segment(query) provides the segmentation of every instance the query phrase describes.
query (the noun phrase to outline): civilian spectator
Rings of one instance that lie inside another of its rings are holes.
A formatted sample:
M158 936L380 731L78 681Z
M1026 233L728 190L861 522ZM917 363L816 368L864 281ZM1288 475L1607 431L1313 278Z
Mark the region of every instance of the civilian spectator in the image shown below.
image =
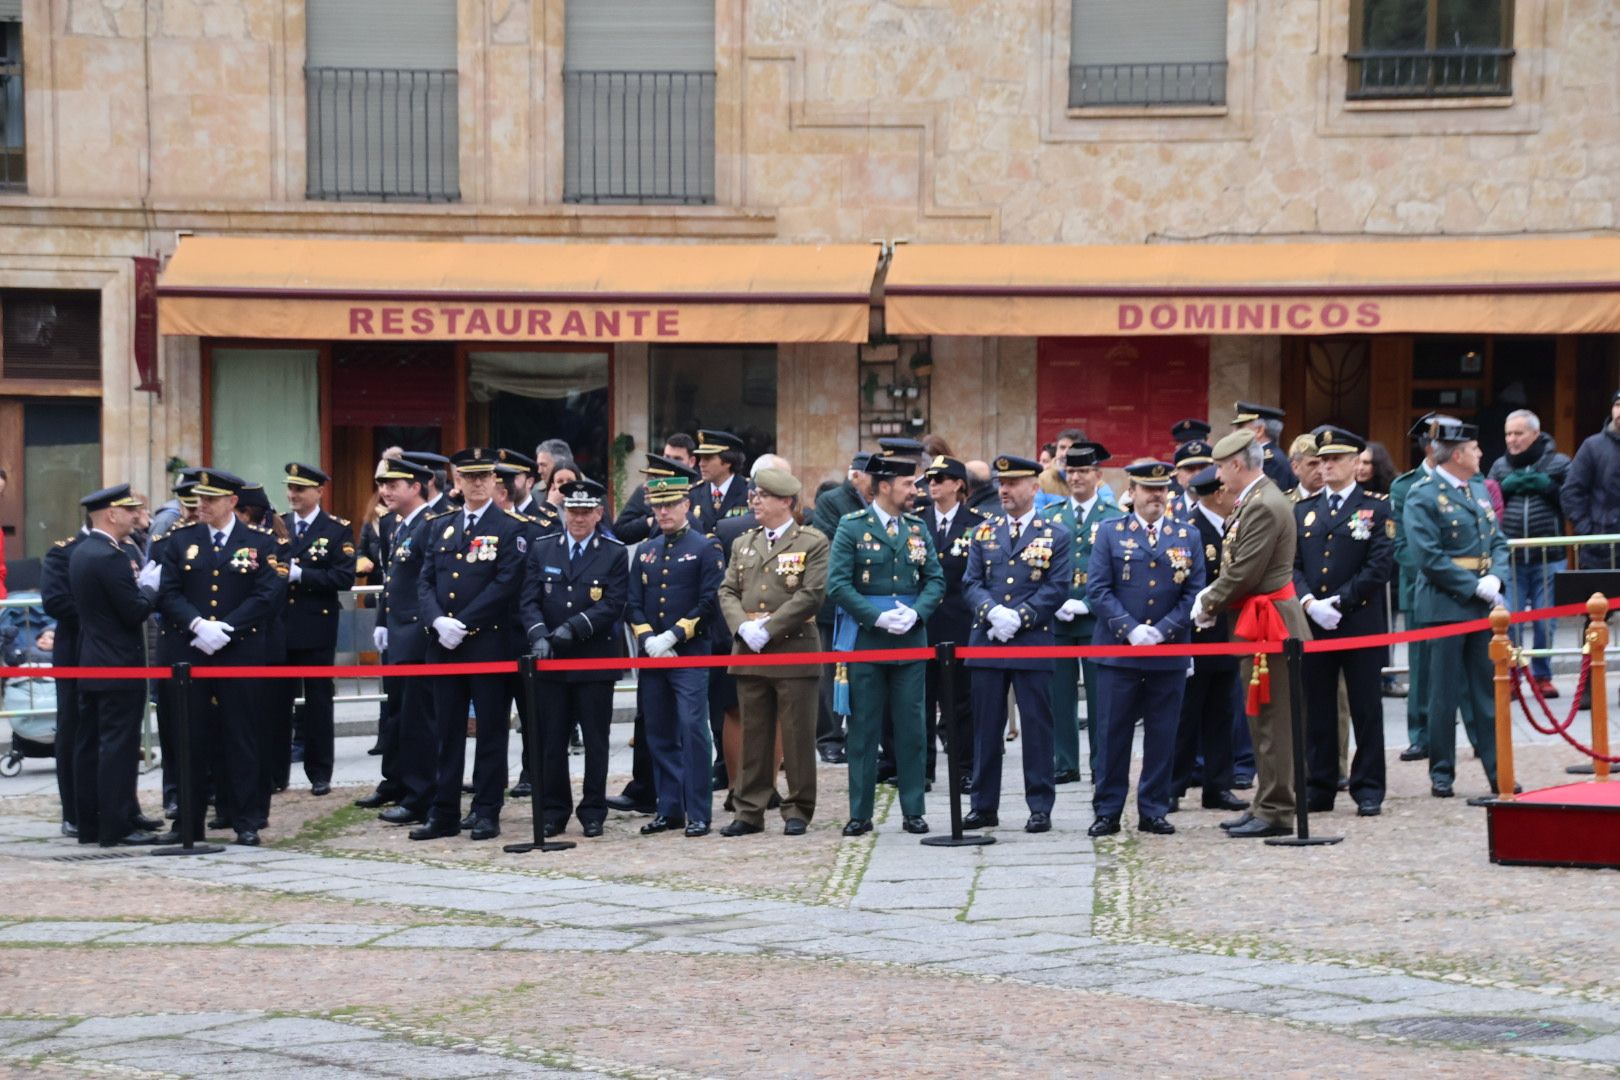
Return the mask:
M1504 496L1503 530L1510 539L1556 536L1563 534L1563 512L1560 495L1571 465L1569 457L1557 451L1549 434L1542 431L1538 416L1525 408L1509 413L1504 424L1506 453L1492 464L1489 475L1499 486ZM1516 549L1507 580L1510 609L1516 611L1551 606L1553 576L1565 568L1567 551L1563 546ZM1531 660L1532 676L1545 697L1555 697L1549 658L1537 656ZM1553 619L1532 623L1534 649L1552 648L1555 626ZM1515 639L1521 628L1514 627Z
M1369 491L1387 495L1397 474L1395 465L1386 447L1381 442L1369 442L1366 448L1359 457L1355 477L1357 484Z

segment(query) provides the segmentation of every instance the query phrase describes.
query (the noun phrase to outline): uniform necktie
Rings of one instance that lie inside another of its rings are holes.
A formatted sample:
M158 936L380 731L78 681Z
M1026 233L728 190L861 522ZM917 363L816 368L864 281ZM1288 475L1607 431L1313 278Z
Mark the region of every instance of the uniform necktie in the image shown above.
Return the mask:
M474 514L467 514L464 531L470 533L476 528L478 521L478 516Z
M216 551L221 549L225 541L225 533L222 531L215 531L213 534L213 545Z
M296 526L296 539L301 541L304 537L309 524L305 521L299 520Z
M717 486L712 486L711 492L712 502L715 509L718 510L722 504L723 496L721 489Z
M581 554L583 549L583 544L576 542L571 545L570 558L571 563L577 561Z
M1330 514L1335 515L1338 513L1342 500L1340 495L1336 493L1332 493L1329 497L1329 506Z
M1147 530L1147 536L1148 542L1151 547L1156 547L1158 529L1156 524L1149 524Z
M1010 524L1009 528L1010 538L1015 544L1021 535L1022 526L1021 522L1015 519Z
M898 528L895 520L891 518L886 525L886 532L889 537L896 537L898 534Z

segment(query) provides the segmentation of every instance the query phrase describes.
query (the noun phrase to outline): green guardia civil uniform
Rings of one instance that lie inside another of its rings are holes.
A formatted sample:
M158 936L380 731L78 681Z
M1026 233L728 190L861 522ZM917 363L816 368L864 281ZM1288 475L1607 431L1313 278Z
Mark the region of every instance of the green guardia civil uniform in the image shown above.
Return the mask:
M1056 659L1050 696L1055 727L1054 740L1055 775L1079 773L1079 681L1083 671L1089 733L1089 774L1095 779L1101 740L1098 725L1100 715L1096 692L1099 675L1094 660L1069 657ZM1072 537L1072 575L1067 599L1087 601L1087 566L1100 523L1125 516L1123 510L1112 500L1099 493L1078 526L1072 498L1048 508L1043 519L1062 525ZM1096 620L1089 612L1066 623L1055 618L1051 624L1057 646L1092 645Z
M1421 628L1415 609L1415 594L1418 571L1404 528L1400 527L1408 494L1415 484L1429 475L1426 469L1420 466L1398 476L1392 483L1389 494L1393 519L1397 526L1394 555L1399 571L1398 604L1406 620L1406 629ZM1407 647L1409 668L1406 713L1409 746L1426 751L1428 746L1428 642L1411 642Z
M908 513L890 520L893 529L886 528L874 506L845 515L839 522L831 548L828 573L828 598L858 625L854 645L855 650L927 647L926 623L945 595L945 580L930 534L921 518ZM926 661L889 663L853 663L849 665L850 717L847 744L850 815L853 821L869 820L873 813L878 743L887 706L893 719L895 761L902 814L910 818L924 815ZM917 611L917 622L902 636L875 627L876 619L900 601Z

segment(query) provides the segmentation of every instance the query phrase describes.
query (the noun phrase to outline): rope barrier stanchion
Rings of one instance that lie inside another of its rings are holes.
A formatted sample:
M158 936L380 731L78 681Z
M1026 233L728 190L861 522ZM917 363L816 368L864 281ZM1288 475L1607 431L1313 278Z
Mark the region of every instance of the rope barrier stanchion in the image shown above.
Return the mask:
M1590 668L1590 688L1593 762L1595 782L1606 782L1610 777L1608 717L1609 706L1606 682L1606 652L1609 642L1609 632L1606 620L1609 608L1608 601L1602 593L1595 593L1587 602L1589 622L1586 638Z
M1512 739L1512 705L1515 657L1513 645L1507 631L1511 621L1510 614L1505 607L1497 606L1491 613L1492 636L1489 649L1494 668L1496 771L1498 799L1512 801L1516 785Z
M182 844L153 848L151 854L155 856L185 856L221 853L225 850L222 846L199 841L197 826L206 819L206 812L194 813L194 799L201 795L193 789L192 750L192 719L190 712L191 664L182 662L173 664L169 686L178 736L179 789L178 794L178 829Z
M1283 640L1283 653L1290 694L1290 721L1293 737L1293 768L1296 808L1296 835L1291 837L1273 837L1265 839L1264 843L1271 846L1319 846L1337 844L1343 840L1342 836L1310 836L1308 815L1308 783L1306 763L1307 735L1304 712L1303 668L1304 644L1302 639L1290 637Z
M961 794L960 755L960 732L955 722L956 713L955 656L957 646L949 641L936 646L934 663L938 666L939 710L949 736L946 741L949 798L950 802L951 832L949 836L937 835L923 837L920 843L926 846L954 847L990 845L996 842L995 837L982 834L964 834L960 801Z
M533 653L527 653L518 660L520 687L531 726L527 748L527 766L531 780L531 807L533 818L533 841L505 845L503 849L506 853L518 854L538 851L543 853L567 850L577 846L571 841L547 840L544 834L543 800L545 785L542 727L538 706L537 675L537 661Z

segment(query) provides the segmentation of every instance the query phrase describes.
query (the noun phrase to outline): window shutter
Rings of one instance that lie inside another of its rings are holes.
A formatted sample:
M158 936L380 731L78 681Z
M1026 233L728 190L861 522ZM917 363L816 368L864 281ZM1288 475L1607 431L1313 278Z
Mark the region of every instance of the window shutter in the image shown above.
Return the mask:
M22 17L21 6L22 0L0 0L0 22L20 22Z
M9 379L49 379L101 382L100 293L95 291L6 290L0 293L0 325L3 329L3 375Z
M713 71L715 64L714 0L593 0L566 4L566 68L571 71L634 71L638 72Z
M1227 0L1072 0L1070 105L1219 104L1225 101Z
M423 70L455 70L457 66L456 0L308 0L306 11L307 62L308 67L360 67Z

